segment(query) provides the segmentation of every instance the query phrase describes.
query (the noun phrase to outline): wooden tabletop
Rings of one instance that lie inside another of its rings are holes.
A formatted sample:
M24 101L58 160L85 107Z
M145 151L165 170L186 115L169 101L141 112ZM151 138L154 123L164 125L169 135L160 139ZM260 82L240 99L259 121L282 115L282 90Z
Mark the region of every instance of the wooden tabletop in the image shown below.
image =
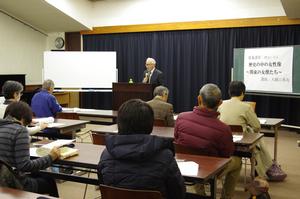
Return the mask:
M38 199L38 197L43 197L43 199L55 199L55 197L47 196L25 191L14 189L4 187L0 187L0 198L3 199Z
M177 153L176 155L176 159L178 159L186 161L192 161L198 164L199 165L198 169L198 173L195 175L186 174L181 170L182 175L186 178L197 178L203 180L201 181L206 181L213 178L221 172L230 161L230 159L228 158L223 158L206 156L192 155L185 154L181 154Z
M266 120L266 122L260 125L265 126L280 126L284 121L284 119L282 118L265 118L259 117L259 119Z
M79 149L79 155L74 156L63 160L56 161L55 163L61 164L70 165L81 167L88 168L96 169L102 153L105 148L105 146L101 145L95 145L88 143L75 143L75 147L73 148Z
M55 121L53 122L58 123L64 124L59 126L53 127L50 128L62 129L64 128L77 126L84 125L90 122L88 121L80 120L64 119L55 119Z
M173 138L174 136L174 127L164 127L154 126L151 134L163 137ZM94 127L91 129L93 132L104 133L116 134L118 133L118 129L117 124L112 124L114 125L102 126Z
M240 146L251 145L255 144L258 140L262 138L265 135L258 133L243 133L243 138L239 141L234 142L235 146Z

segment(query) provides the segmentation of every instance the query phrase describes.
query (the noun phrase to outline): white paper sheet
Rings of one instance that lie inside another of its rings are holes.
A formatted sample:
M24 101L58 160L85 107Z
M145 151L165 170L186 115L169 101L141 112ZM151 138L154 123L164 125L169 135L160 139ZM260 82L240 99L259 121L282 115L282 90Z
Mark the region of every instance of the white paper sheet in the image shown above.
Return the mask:
M179 168L182 175L195 176L198 174L199 165L196 163L192 161L178 161L177 163Z
M237 142L241 140L243 137L243 135L233 135L233 142Z
M52 123L54 122L54 118L52 117L46 117L44 118L36 118L32 119L33 123L43 123L41 122L45 123L49 123L47 124Z
M64 123L49 123L47 127L50 128L57 127L65 125Z
M260 124L265 124L266 123L266 119L259 119Z

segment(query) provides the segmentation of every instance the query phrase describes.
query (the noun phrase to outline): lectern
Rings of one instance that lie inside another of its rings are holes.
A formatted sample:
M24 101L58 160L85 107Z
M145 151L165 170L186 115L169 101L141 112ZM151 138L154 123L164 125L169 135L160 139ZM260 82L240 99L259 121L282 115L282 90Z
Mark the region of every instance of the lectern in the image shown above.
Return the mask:
M136 99L134 98L145 100L143 101L148 101L152 99L153 97L153 85L149 84L139 83L113 83L113 87L112 91L113 91L112 96L113 102L112 109L117 111L119 107L126 101L130 99Z

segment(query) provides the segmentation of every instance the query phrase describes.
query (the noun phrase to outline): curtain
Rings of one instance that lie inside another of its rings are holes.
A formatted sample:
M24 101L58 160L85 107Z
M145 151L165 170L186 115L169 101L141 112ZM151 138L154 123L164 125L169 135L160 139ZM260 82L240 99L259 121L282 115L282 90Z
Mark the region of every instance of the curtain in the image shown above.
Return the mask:
M126 33L94 35L83 35L83 47L84 51L116 51L119 82L127 82L131 78L136 82L140 82L145 68L145 61L147 57L153 57L157 63L157 68L164 72L164 85L169 88L170 92L169 100L174 106L175 112L179 112L192 110L193 106L197 105L197 96L201 87L207 83L214 83L218 85L222 91L224 100L228 98L227 90L229 82L231 81L231 71L233 64L233 48L239 48L294 45L300 44L300 26L293 26L254 27L244 28L233 28L201 30L169 31L138 33ZM270 97L260 96L247 96L247 100L252 100L257 102L257 115L267 117L284 117L288 123L296 124L300 124L300 114L291 112L295 107L299 107L299 99L291 98ZM86 103L90 101L84 93L81 98L83 101L82 106L88 106L101 107L101 105ZM107 106L102 108L112 109Z

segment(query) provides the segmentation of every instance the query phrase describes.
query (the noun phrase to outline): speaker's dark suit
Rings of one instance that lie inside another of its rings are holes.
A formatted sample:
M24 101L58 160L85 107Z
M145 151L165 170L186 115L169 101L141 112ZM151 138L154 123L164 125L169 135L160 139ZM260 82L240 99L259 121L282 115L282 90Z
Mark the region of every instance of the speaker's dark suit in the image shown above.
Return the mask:
M160 70L156 69L153 72L152 76L151 74L150 82L148 83L155 85L155 87L161 85L163 85L163 74ZM147 72L147 70L145 70L143 74L143 78L144 78Z

